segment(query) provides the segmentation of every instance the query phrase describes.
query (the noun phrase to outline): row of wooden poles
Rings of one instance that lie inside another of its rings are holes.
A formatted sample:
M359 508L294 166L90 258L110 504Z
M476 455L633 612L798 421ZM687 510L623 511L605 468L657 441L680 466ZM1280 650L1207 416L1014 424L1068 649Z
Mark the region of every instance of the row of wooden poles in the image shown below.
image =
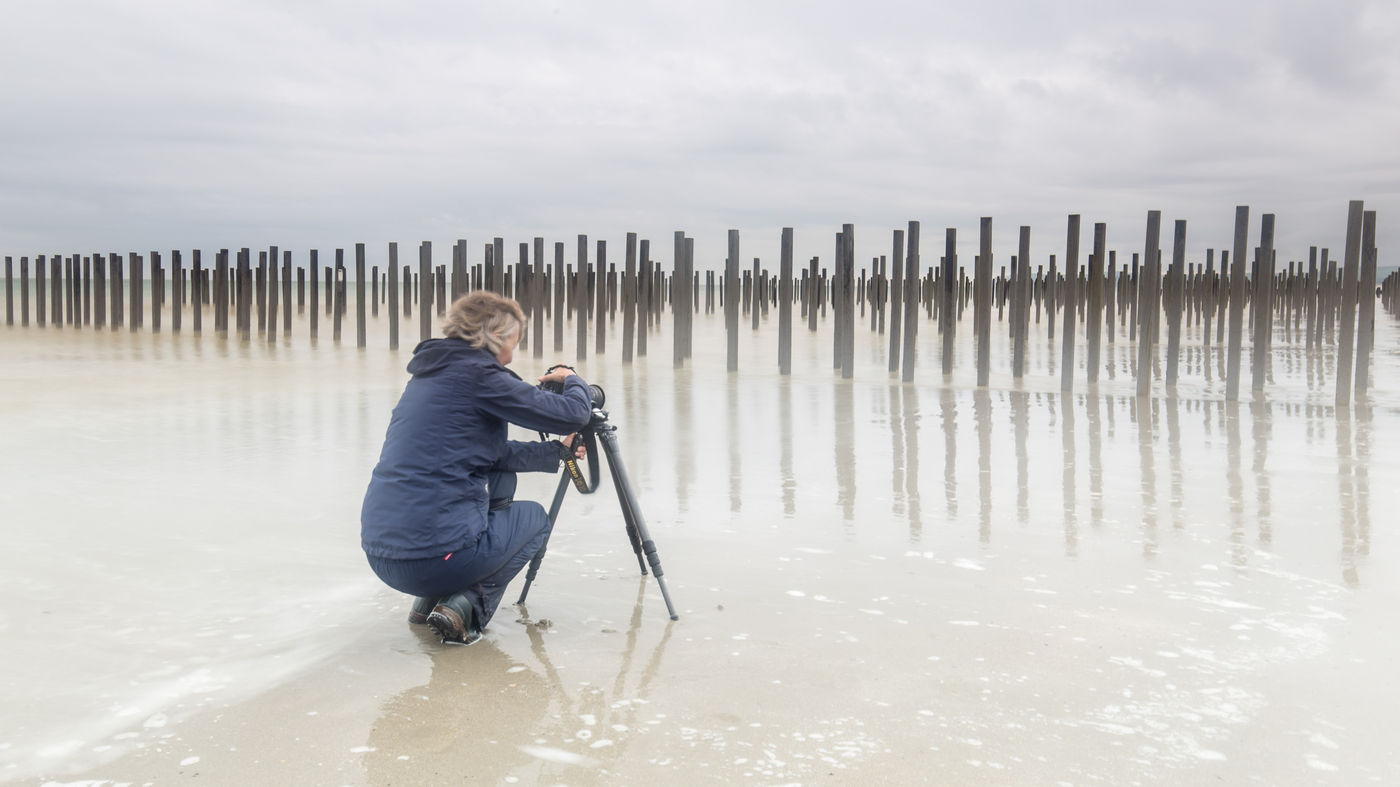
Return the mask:
M891 252L856 272L853 224L836 234L830 273L816 256L795 276L792 229L781 232L779 271L774 276L755 258L751 269L740 270L740 232L731 229L723 271L695 271L693 238L675 232L670 275L651 256L650 242L628 232L621 280L601 239L591 262L588 236L578 236L575 264L565 265L565 244L554 243L552 266L546 263L544 238L519 244L519 263L506 265L503 238L486 245L483 264L469 266L466 240L453 244L451 267L434 264L431 241L420 244L417 270L399 263L398 245L389 243L387 273L367 264L364 243L354 247L355 286L356 346L367 346L366 319L387 303L390 348L398 348L400 295L405 318L418 303L420 340L433 335L432 314L468 290L487 288L517 298L533 325L533 356L542 358L545 316L552 317L554 351L563 352L566 319L573 318L577 331L576 356L586 359L591 316L597 354L605 352L607 327L621 309L623 362L647 353L647 330L659 325L667 305L671 308L674 365L691 357L694 313L724 308L728 370L738 369L739 317L747 312L755 330L772 305L778 309L778 363L782 374L791 373L793 306L798 304L811 332L830 306L833 313L833 365L845 379L853 376L856 316L868 310L871 330L889 334L889 371L913 381L920 307L942 336L942 373L951 375L957 327L968 305L972 306L978 386L989 385L993 311L1008 324L1013 378L1023 378L1032 314L1053 343L1057 319L1062 321L1061 386L1072 391L1078 328L1083 325L1087 382L1097 381L1102 344L1115 342L1115 321L1138 346L1138 395L1149 395L1161 339L1161 317L1166 317L1165 385L1177 384L1183 324L1203 324L1202 342L1226 345L1226 399L1238 400L1247 306L1254 392L1263 391L1275 329L1311 349L1336 344L1338 404L1366 396L1376 297L1375 213L1354 200L1349 206L1345 249L1340 260L1312 246L1308 261L1276 266L1273 214L1264 214L1248 265L1249 208L1237 207L1233 247L1221 252L1219 271L1211 248L1203 264L1185 262L1186 221L1174 223L1170 262L1163 268L1160 211L1149 211L1143 252L1119 270L1116 251L1105 250L1106 224L1095 224L1086 267L1080 265L1081 217L1069 215L1063 269L1054 255L1033 274L1018 261L1029 259L1030 227L1020 227L1018 253L994 275L991 218L982 218L973 275L957 264L957 230L948 227L939 265L921 268L919 221L893 232ZM211 310L215 332L251 340L253 327L270 343L292 331L292 278L295 270L297 311L304 311L309 292L309 336L318 338L320 253L311 250L307 267L293 267L291 252L271 247L253 264L250 249L218 252L211 270L196 249L186 270L179 250L170 254L170 285L160 252L150 252L151 330L159 332L168 296L172 331L179 332L188 308L194 332L202 332L205 308ZM145 258L110 254L37 257L33 282L37 324L144 328ZM324 266L325 308L338 342L348 307L348 270L343 249L335 250L334 266ZM1400 317L1400 278L1392 273L1379 287L1383 309ZM29 325L29 257L19 258L20 325ZM13 258L5 257L6 324L15 325Z

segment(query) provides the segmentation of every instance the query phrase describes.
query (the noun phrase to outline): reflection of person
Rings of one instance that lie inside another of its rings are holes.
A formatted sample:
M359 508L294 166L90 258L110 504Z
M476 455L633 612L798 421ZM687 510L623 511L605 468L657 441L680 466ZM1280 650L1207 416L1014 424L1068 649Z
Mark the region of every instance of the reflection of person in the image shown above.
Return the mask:
M381 455L372 475L362 508L362 544L372 569L388 586L417 597L409 620L431 625L446 642L473 643L497 609L507 584L540 548L549 525L544 507L533 501L513 502L516 472L557 470L562 456L583 453L583 446L572 447L573 432L589 423L592 397L587 384L569 368L560 367L539 379L562 384L562 393L548 392L526 383L507 368L526 325L517 302L484 290L460 298L450 307L444 326L445 338L425 340L416 348L407 369L412 375L391 418ZM507 440L507 422L542 432L567 435L562 441L522 442Z

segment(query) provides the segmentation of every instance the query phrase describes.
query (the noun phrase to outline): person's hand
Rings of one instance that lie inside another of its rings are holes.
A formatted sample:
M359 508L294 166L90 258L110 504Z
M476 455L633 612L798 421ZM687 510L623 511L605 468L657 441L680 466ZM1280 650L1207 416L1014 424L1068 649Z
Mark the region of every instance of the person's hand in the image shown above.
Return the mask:
M560 441L566 448L571 446L574 450L574 455L576 459L583 459L586 455L586 447L581 441L576 445L574 445L575 438L577 438L577 432L564 437Z
M548 373L538 378L538 381L542 383L547 382L553 382L561 384L568 377L576 374L572 369L562 365L561 364Z

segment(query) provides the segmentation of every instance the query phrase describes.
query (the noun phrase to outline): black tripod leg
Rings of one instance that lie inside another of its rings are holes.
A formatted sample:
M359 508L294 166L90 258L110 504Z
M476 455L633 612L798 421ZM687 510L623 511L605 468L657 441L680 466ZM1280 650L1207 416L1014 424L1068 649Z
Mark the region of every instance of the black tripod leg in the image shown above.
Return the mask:
M614 487L617 493L625 524L625 530L639 564L640 573L644 576L648 574L647 566L643 557L642 542L639 535L633 510L633 506L628 503L623 491L623 479L619 474L619 465L613 460L613 456L610 452L608 464Z
M678 617L664 580L664 575L654 541L651 538L632 489L616 443L616 439L611 429L599 430L598 436L602 442L625 516L630 513L631 529L629 536L634 532L641 551L645 556L661 592L671 619L676 621Z
M541 565L547 549L549 539L561 508L563 499L571 481L569 471L563 471L548 513L549 527L539 550L531 560L521 594L516 604L523 604Z

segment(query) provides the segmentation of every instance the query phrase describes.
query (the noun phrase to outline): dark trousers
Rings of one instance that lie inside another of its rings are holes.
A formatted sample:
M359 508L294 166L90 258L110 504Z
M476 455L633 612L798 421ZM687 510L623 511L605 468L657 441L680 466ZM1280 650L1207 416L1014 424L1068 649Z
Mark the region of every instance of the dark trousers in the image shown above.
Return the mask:
M488 524L477 543L443 556L411 560L395 560L369 556L369 564L379 578L392 588L414 596L441 597L462 593L468 597L475 613L477 628L484 628L498 608L508 584L540 549L549 530L548 515L542 505L532 501L518 501L496 508L504 503L505 492L514 493L514 479L512 473L508 483L493 484L493 508L488 515Z

